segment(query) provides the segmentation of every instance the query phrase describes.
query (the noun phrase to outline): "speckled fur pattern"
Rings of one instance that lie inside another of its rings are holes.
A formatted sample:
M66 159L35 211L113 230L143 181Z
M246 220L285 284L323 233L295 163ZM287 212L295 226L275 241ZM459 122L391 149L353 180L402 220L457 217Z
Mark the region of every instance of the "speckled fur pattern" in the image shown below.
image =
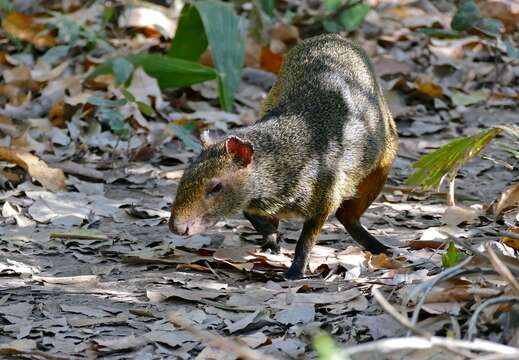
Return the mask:
M180 182L172 209L172 221L187 221L194 218L207 218L227 217L239 211L265 219L301 218L306 221L291 270L286 274L290 278L298 278L303 274L309 252L326 218L341 206L341 221L353 235L364 233L359 229L358 216L350 222L344 204L355 204L355 197L359 198L358 212L362 213L381 189L389 168L396 154L398 144L396 128L367 55L359 46L337 35L323 35L308 39L293 48L288 54L277 81L262 104L262 118L252 126L238 130L232 135L253 146L253 161L247 166L241 166L238 160L225 152L225 139L207 147L185 173ZM380 173L382 177L374 187L375 191L363 197L357 190L370 185L362 181ZM219 196L207 199L207 186L215 179L224 183L224 190ZM264 233L264 238L272 235L272 226ZM364 244L377 241L371 236ZM347 222L353 224L350 231Z

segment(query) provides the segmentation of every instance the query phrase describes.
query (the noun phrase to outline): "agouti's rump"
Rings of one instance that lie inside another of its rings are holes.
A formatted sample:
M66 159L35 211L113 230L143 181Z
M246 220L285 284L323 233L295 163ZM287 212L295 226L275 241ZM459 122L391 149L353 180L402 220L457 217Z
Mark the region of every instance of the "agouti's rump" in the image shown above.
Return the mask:
M186 171L180 181L171 211L170 227L173 232L188 235L201 231L216 221L241 211L264 238L263 250L279 251L277 228L280 219L296 217L304 220L303 230L297 244L293 263L285 277L292 279L303 277L309 254L326 219L334 212L354 239L370 251L377 253L385 251L386 247L369 234L359 223L359 218L381 191L397 149L396 129L367 56L359 47L337 35L325 35L305 40L291 50L276 82L263 103L261 119L254 125L241 129L224 139L216 139L208 133L203 135L204 150L197 159Z

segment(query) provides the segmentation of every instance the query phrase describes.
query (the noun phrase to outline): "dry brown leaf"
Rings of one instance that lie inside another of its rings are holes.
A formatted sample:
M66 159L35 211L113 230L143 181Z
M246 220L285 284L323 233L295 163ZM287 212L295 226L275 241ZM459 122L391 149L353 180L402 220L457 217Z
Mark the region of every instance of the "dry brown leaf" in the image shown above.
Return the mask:
M513 185L505 190L496 204L495 213L496 216L500 216L503 212L509 210L518 206L519 204L519 182Z
M398 269L403 265L400 261L393 259L384 254L378 254L380 255L375 255L370 258L369 265L372 267L376 269Z
M422 79L418 79L415 84L417 91L432 97L439 97L443 95L443 90L442 86L438 84L428 80Z
M427 297L427 303L447 303L455 301L472 301L476 298L486 298L499 295L501 290L489 288L483 288L475 286L459 285L450 288L443 288L438 287L432 290L430 294Z
M518 251L519 251L519 239L512 238L512 237L505 236L501 238L501 242L510 247ZM511 227L506 230L509 232L514 233L519 235L519 227Z
M18 12L12 12L3 19L2 26L5 31L20 39L31 43L40 48L46 48L53 47L56 42L55 37L46 31L46 26L37 22L31 17Z
M63 172L61 169L51 168L42 160L35 155L25 152L19 152L16 150L4 147L0 147L0 160L11 162L21 167L27 171L29 175L39 182L45 188L50 191L66 190L65 177Z
M260 67L263 69L277 74L280 70L284 59L285 54L279 54L272 52L268 47L264 47L261 49L260 62Z

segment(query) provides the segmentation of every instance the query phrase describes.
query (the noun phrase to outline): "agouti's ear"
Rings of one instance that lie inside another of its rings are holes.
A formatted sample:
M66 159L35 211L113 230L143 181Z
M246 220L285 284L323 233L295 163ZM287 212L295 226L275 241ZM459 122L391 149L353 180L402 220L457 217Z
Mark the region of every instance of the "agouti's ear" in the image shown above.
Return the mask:
M254 150L251 142L242 140L234 136L230 136L225 142L225 149L226 153L231 154L238 158L244 166L248 166L252 161Z
M205 149L214 144L218 141L216 131L209 129L207 129L202 132L200 136L200 140L204 148Z

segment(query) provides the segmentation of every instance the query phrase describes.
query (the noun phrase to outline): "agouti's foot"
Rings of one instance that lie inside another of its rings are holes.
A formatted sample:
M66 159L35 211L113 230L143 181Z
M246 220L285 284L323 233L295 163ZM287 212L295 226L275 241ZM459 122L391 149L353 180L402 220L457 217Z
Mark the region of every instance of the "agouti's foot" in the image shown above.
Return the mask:
M304 277L304 273L301 269L297 267L291 266L289 270L285 273L284 277L288 280L296 280L300 279Z
M383 253L387 255L391 255L391 248L388 247L380 243L378 243L378 244L370 246L370 247L366 249L371 252L374 255L382 254Z
M276 254L280 254L280 246L278 240L280 237L280 235L276 233L272 233L274 234L270 234L263 237L264 242L261 247L261 251L266 253L269 249L272 253Z

